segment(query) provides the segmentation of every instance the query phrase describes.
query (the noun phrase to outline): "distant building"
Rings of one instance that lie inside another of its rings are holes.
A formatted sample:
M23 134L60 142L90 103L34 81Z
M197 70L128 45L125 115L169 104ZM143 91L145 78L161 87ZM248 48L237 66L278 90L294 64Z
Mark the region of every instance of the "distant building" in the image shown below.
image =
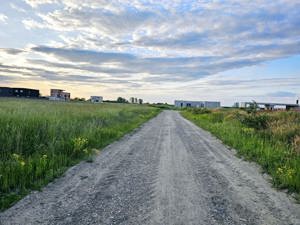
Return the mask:
M101 96L91 96L90 100L91 100L92 103L102 103L103 101L103 97Z
M260 109L271 110L280 109L287 109L285 110L296 109L300 107L296 101L296 104L282 103L277 103L259 102L241 102L240 104L240 108L246 108L253 107L255 105Z
M65 90L59 89L51 89L50 91L50 95L49 100L58 101L70 101L70 93L63 91Z
M191 101L179 100L175 100L175 107L185 108L186 107L204 108L219 108L221 106L220 102L210 101Z
M4 87L0 87L0 97L19 97L34 98L38 98L40 95L39 90L26 88L16 88Z

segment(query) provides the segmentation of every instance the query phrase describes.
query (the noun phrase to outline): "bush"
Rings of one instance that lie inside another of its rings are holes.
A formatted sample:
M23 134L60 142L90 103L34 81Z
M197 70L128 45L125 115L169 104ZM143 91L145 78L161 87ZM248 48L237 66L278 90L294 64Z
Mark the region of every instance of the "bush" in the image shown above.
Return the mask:
M269 119L270 119L268 115L266 114L248 114L244 115L240 114L239 121L244 125L248 127L253 128L257 130L262 130L267 128L268 126Z

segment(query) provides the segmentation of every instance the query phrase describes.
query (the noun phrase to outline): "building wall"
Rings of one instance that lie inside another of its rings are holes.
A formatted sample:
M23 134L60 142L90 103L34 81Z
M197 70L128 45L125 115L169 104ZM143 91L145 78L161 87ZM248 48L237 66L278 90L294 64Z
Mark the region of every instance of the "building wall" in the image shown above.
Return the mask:
M13 88L14 96L17 97L25 97L34 98L38 98L40 94L39 91L39 90L32 89L22 88Z
M182 108L187 107L204 108L219 108L221 106L220 103L221 102L204 101L187 101L179 100L175 100L175 107L179 107Z
M63 90L59 89L51 89L50 91L50 95L51 97L60 98L62 97Z
M4 87L0 87L0 97L13 97L13 89L12 88Z
M39 90L34 89L22 88L16 88L0 87L0 96L3 97L21 97L34 98L38 98L40 95Z
M60 101L70 101L70 97L71 97L70 93L66 92L63 91L65 90L57 89L51 89L50 91L50 95L49 100Z
M71 95L71 94L67 92L63 92L62 95L63 95L62 98L66 101L70 101Z

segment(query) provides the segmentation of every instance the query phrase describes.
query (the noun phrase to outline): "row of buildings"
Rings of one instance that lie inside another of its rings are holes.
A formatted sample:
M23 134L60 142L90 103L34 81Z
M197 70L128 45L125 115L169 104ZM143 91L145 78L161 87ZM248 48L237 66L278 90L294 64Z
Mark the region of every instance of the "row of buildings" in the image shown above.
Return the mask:
M40 98L40 91L36 89L21 88L0 87L0 97L12 97L35 98ZM299 109L299 100L297 100L295 104L274 103L260 102L247 102L235 103L233 107L240 108L244 108L251 107L254 103L257 108L269 110L273 110L276 108L282 108L287 110L292 109ZM195 101L179 100L175 100L174 105L179 108L193 107L198 108L220 108L222 104L218 101ZM50 89L50 95L47 99L54 101L71 101L71 94L61 89ZM91 96L90 101L93 103L103 103L103 96ZM131 97L129 103L136 104L143 104L143 100L135 97Z
M300 109L299 100L298 101L297 99L295 104L284 103L280 103L260 102L247 102L235 103L233 107L236 108L243 108L256 107L257 109L264 110L275 110L280 109L289 110L294 109L298 110ZM179 100L175 100L175 104L174 102L175 107L182 108L194 107L195 108L219 108L221 107L221 103L217 101L193 101Z
M33 98L41 98L40 91L36 89L22 88L21 88L20 88L0 87L0 97L14 97ZM58 89L51 89L50 92L50 96L47 98L52 101L70 101L71 99L71 93L64 91L66 90ZM94 103L99 103L103 102L103 97L101 96L91 96L90 101Z
M294 110L298 110L300 109L299 100L298 101L297 99L295 104L285 103L281 103L261 102L236 102L233 107L236 108L247 108L252 107L255 105L256 108L260 110L276 110L280 109L287 110L293 109ZM214 108L218 108L222 107L220 102L208 101L193 101L175 100L175 104L174 102L175 107L182 108L194 107L195 108L208 108L212 109Z
M298 101L297 99L295 104L285 103L279 103L261 102L236 102L234 105L235 108L243 108L256 107L257 109L266 110L287 109L285 110L295 109L299 108L299 99Z
M40 98L40 91L36 89L22 88L21 88L0 87L0 97L14 97L35 98ZM62 89L51 89L50 92L50 96L47 98L52 101L70 101L71 99L71 93L66 91ZM103 101L103 97L101 96L91 96L89 100L93 103L102 103ZM133 97L130 98L130 103L135 104L142 104L144 100Z

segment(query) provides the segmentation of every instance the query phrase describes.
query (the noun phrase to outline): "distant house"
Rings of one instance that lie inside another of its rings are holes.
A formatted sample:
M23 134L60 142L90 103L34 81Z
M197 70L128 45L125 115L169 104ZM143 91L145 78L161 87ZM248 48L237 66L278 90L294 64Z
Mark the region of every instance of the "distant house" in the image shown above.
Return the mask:
M103 97L101 96L91 96L90 100L91 100L92 103L102 103L103 101Z
M68 92L63 91L65 90L59 89L51 89L50 91L50 95L49 100L58 101L70 101L70 93Z
M0 87L0 97L18 97L33 98L37 98L41 95L40 94L39 90L35 89L23 88L16 88L4 87Z
M220 102L212 101L191 101L179 100L175 100L175 107L183 108L187 107L204 108L217 108L221 107L221 106Z

